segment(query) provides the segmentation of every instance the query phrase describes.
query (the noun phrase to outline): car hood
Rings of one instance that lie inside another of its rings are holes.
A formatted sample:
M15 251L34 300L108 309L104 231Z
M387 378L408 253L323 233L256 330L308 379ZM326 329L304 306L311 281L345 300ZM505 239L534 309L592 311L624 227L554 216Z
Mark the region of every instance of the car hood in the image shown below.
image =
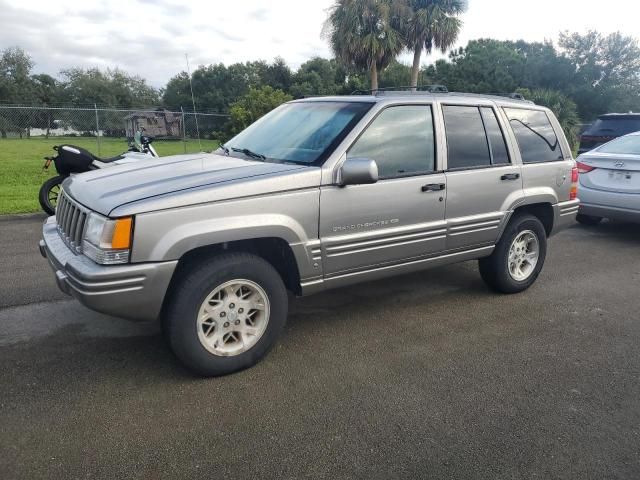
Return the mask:
M72 176L63 183L63 189L73 198L90 209L105 215L118 216L194 204L319 185L320 179L320 169L315 167L255 161L215 154L191 154L141 160L128 164L109 167Z

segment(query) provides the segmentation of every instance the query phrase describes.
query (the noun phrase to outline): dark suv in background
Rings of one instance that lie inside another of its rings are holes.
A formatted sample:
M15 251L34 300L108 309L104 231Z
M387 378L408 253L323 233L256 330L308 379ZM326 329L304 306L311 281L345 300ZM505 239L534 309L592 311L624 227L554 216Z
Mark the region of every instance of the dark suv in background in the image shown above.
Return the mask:
M600 115L597 120L581 135L578 153L581 154L590 151L595 148L616 138L633 132L640 131L640 113L627 113L625 114L615 113Z

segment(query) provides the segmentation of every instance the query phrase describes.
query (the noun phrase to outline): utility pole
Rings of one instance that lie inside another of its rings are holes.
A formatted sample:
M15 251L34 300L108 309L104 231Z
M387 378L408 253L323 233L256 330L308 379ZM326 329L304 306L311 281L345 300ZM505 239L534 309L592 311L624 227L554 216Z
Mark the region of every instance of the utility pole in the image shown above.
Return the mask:
M186 119L183 107L181 105L180 110L181 108L182 119L181 117L182 123L183 145L185 155L187 153L186 132Z
M98 156L102 155L101 154L100 132L99 122L99 118L97 106L94 102L94 107L96 123L96 135L98 152Z
M191 94L193 110L195 120L197 136L199 145L200 152L202 152L202 148L199 130L198 119L196 111L194 94L191 74L190 69L188 54L185 54L186 61L187 65L187 70L189 78Z

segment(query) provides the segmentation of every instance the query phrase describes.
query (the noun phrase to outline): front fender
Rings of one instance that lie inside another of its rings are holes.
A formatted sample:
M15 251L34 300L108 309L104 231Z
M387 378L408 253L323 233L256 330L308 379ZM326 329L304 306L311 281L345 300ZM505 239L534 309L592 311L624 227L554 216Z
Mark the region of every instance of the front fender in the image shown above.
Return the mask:
M289 245L305 243L307 239L306 233L301 225L290 217L282 215L268 214L270 215L249 215L237 217L224 217L185 223L167 230L158 240L149 253L150 258L159 259L163 258L178 259L187 252L200 247L234 241L271 237L284 239Z
M141 262L178 260L186 253L196 248L228 242L258 238L280 238L290 245L296 258L301 276L311 268L312 262L311 248L318 240L319 189L313 189L272 196L251 198L186 207L136 215L132 258L132 262Z

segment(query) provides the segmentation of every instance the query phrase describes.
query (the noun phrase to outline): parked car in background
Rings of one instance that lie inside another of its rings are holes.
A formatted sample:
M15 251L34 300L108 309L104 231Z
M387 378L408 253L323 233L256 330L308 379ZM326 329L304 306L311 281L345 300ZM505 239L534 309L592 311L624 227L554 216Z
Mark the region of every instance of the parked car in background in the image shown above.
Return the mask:
M640 222L640 131L617 138L603 145L578 157L578 166L579 176L578 195L581 201L577 220L581 223L591 225L597 224L604 218L616 219L626 221Z
M633 132L640 131L640 113L628 113L624 114L616 113L601 115L588 129L583 132L580 138L580 144L578 154L585 153L616 138Z
M212 153L168 157L86 173L66 179L56 213L44 224L40 252L50 261L59 287L94 310L133 319L152 320L161 317L172 349L186 365L203 375L221 375L252 366L273 346L285 323L288 307L287 290L302 295L455 262L478 259L481 277L494 291L519 293L533 284L543 267L549 236L574 222L578 210L576 165L560 124L549 109L524 101L472 95L399 92L376 95L304 99L283 104Z

